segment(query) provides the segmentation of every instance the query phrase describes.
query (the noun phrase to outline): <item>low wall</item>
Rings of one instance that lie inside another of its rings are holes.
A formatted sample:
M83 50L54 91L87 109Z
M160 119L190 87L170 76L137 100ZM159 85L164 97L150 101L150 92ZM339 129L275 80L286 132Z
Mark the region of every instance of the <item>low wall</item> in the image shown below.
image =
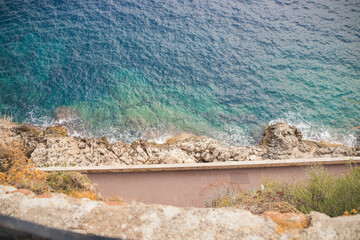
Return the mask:
M117 195L128 200L133 199L140 202L172 205L181 207L188 206L204 207L206 201L209 201L217 195L229 191L252 189L260 186L263 178L282 179L290 181L297 181L307 179L306 170L309 166L321 164L331 173L336 175L344 173L348 170L346 163L350 158L336 158L326 159L322 158L320 159L272 160L264 161L242 162L207 163L189 164L165 164L151 165L91 167L81 168L77 167L57 168L41 168L42 171L76 171L88 174L89 177L96 188L105 196ZM351 158L354 163L360 164L360 157Z

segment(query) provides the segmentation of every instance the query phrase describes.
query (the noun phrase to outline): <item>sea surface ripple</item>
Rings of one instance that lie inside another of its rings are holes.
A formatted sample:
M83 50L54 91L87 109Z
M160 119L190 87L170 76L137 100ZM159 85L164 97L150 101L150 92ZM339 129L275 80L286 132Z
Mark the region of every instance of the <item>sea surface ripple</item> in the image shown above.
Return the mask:
M161 141L168 136L184 131L216 138L225 143L240 145L258 144L266 124L284 121L299 127L308 139L355 144L357 132L349 129L359 125L359 105L342 98L360 101L360 2L356 0L345 1L323 0L296 1L216 0L141 0L44 0L40 1L2 0L0 4L0 113L12 114L15 120L44 126L61 123L65 124L73 135L90 136L105 136L112 140L131 141L139 137ZM66 106L73 113L56 120L54 113L59 106Z

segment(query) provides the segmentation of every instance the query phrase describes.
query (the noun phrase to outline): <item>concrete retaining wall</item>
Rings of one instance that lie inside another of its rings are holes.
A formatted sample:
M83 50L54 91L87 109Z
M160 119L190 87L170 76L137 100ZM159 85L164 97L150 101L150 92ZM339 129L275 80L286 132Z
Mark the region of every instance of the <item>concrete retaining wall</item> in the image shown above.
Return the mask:
M347 172L348 168L346 164L350 158L336 158L326 159L322 158L320 159L272 160L264 161L242 162L201 163L195 164L167 164L149 165L94 167L78 168L80 167L54 168L41 168L42 171L79 171L87 174L96 188L105 196L117 195L129 200L133 199L140 202L172 205L181 207L188 206L204 207L206 201L213 199L216 195L230 191L234 192L240 189L246 190L260 187L262 180L268 177L274 179L284 179L288 181L297 181L307 179L306 170L311 166L322 164L331 173L336 175ZM360 165L360 157L356 157L351 160Z

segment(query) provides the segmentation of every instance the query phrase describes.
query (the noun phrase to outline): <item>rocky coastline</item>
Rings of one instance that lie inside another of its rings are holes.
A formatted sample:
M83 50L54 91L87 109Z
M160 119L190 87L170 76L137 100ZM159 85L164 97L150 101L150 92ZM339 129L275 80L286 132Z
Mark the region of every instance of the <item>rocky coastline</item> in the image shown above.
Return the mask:
M79 233L126 239L318 239L352 239L359 238L360 234L358 226L360 222L360 215L331 218L323 213L313 212L309 213L268 211L256 215L247 210L236 208L199 208L191 207L183 208L161 205L148 205L136 202L113 202L106 200L96 201L85 198L75 198L55 191L40 195L30 190L0 185L0 214L60 229ZM224 145L216 140L186 133L170 138L163 144L140 140L128 144L119 142L111 143L104 137L99 139L68 136L66 129L61 126L55 126L42 129L32 126L0 120L0 146L17 144L24 145L27 149L27 154L37 167L58 166L110 166L125 165L224 162L229 161L252 161L305 158L323 158L360 156L360 148L336 144L303 140L300 130L295 127L280 123L266 127L262 141L258 146L238 147Z
M47 167L95 166L161 164L214 162L237 161L252 161L305 158L323 158L360 156L360 146L354 147L324 142L318 142L303 140L301 132L298 128L282 123L271 125L265 128L263 138L259 146L238 147L225 145L213 139L185 133L167 139L165 143L159 144L141 139L128 144L121 142L110 143L105 137L99 138L84 138L69 136L65 128L61 126L54 126L43 129L28 125L1 121L0 126L0 143L7 144L14 142L22 143L26 146L28 157L35 163L36 167Z

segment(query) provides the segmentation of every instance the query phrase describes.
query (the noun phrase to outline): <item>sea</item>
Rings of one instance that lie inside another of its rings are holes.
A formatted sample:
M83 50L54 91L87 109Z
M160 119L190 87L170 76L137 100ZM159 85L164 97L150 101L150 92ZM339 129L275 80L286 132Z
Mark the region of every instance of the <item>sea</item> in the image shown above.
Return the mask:
M12 116L14 121L43 127L61 124L67 127L71 135L87 137L106 137L111 141L122 141L129 142L141 138L162 143L168 137L184 132L215 138L225 144L240 146L259 144L266 125L283 122L296 126L303 132L304 139L325 141L355 145L359 139L359 131L352 129L360 124L360 1L310 0L296 1L282 0L34 0L0 0L0 115ZM59 117L59 109L66 112Z

